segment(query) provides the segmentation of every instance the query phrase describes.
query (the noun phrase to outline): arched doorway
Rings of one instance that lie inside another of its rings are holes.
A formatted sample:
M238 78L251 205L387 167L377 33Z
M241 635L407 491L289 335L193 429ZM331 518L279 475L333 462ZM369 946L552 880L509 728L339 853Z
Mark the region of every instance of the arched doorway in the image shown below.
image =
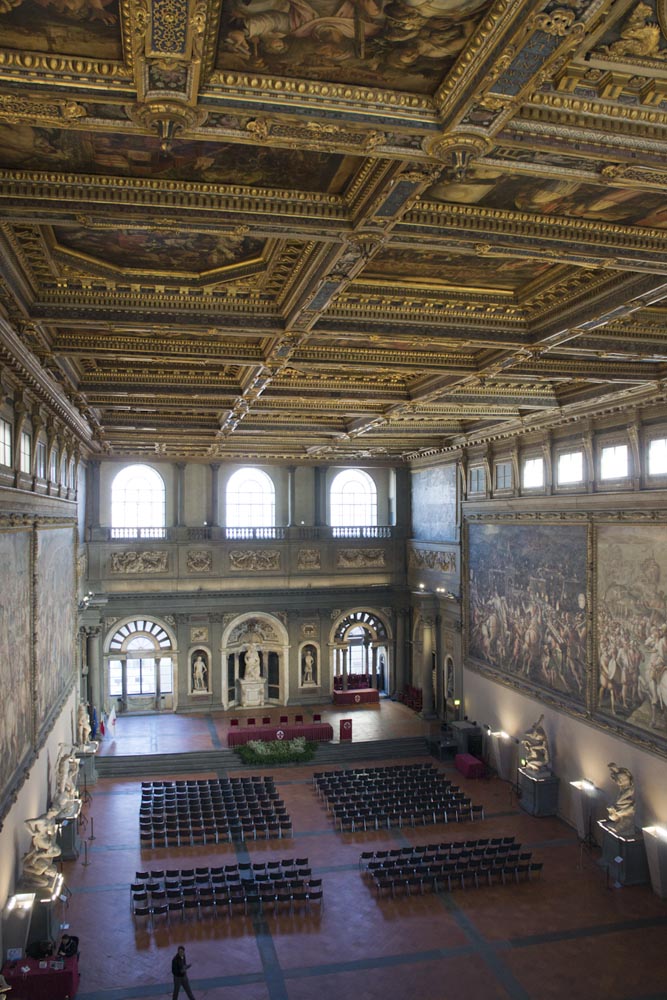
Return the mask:
M367 609L345 612L334 626L331 638L331 667L333 679L333 688L345 690L350 686L369 686L385 692L390 690L390 636L387 624L378 613Z
M117 711L132 712L158 711L164 709L171 710L175 709L174 680L176 657L176 639L168 626L152 618L133 617L115 625L105 640L104 665L104 691L110 707L115 707Z
M270 615L250 613L235 618L223 632L221 647L221 659L223 667L222 687L224 708L235 707L243 704L243 682L250 674L250 657L252 657L252 676L262 682L263 691L261 697L255 704L286 704L289 696L288 639L286 628L278 619Z

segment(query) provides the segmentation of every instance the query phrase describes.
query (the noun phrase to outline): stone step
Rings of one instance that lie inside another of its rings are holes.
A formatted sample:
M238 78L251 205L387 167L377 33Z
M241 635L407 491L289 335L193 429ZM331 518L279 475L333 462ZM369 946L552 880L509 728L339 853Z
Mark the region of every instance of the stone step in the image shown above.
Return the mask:
M206 772L223 773L232 770L245 770L256 771L261 765L244 765L234 751L226 749L207 751L197 751L189 753L124 756L96 756L95 764L98 777L135 777ZM400 739L318 744L312 764L349 763L355 760L378 760L403 757L428 756L430 752L427 740L422 737ZM281 765L266 765L274 768Z

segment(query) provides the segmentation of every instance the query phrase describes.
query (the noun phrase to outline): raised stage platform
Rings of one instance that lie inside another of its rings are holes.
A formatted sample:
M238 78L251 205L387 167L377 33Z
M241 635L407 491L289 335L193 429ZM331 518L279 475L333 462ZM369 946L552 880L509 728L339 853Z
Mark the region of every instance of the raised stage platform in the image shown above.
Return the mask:
M378 690L373 688L362 688L350 690L335 690L333 693L333 704L352 706L362 704L378 704L380 699Z

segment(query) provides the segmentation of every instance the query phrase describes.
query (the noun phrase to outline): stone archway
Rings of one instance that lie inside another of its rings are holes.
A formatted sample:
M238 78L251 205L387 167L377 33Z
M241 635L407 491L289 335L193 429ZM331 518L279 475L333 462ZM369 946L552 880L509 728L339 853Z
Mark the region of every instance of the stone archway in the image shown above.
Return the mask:
M330 639L332 688L347 689L350 675L359 673L367 677L367 685L381 690L390 690L392 665L390 659L391 639L389 626L383 616L373 609L364 608L350 610L340 615L332 629Z
M264 704L286 705L289 697L289 678L288 661L289 649L287 628L276 616L263 613L246 613L234 618L223 631L221 646L222 678L222 699L224 707L259 707Z

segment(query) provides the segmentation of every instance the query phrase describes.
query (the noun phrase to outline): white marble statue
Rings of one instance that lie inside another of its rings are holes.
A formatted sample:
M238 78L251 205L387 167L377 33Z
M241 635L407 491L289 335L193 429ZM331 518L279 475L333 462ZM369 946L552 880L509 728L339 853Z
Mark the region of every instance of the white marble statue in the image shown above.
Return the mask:
M522 743L525 761L524 770L532 772L533 775L550 773L550 754L547 736L542 724L545 715L541 715L538 719L523 736Z
M80 764L79 760L75 755L72 748L62 750L56 764L56 789L53 801L52 808L59 817L73 817L79 815L81 804L77 784Z
M635 792L633 775L628 769L611 762L608 766L611 777L618 787L618 795L613 805L607 807L608 819L607 826L615 832L619 837L630 838L635 837Z
M26 820L25 824L32 836L32 845L23 857L23 874L26 880L41 885L50 885L59 872L54 862L61 854L61 850L56 842L58 831L58 825L56 819L56 814L52 808L40 817Z
M255 642L250 642L246 648L245 659L245 673L244 678L246 681L251 680L261 680L260 664L260 660L258 648Z
M91 732L91 726L87 704L83 702L79 702L77 713L77 737L79 746L84 747L89 743Z

